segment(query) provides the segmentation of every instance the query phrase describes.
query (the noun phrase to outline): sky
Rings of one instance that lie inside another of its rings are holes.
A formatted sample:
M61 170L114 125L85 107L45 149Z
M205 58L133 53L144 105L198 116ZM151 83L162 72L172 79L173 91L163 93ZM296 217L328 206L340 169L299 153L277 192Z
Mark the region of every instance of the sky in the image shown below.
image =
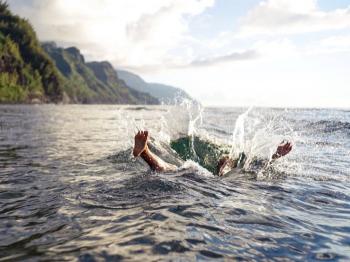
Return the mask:
M146 0L8 0L11 10L15 13L28 19L34 27L41 41L56 41L61 47L77 46L88 60L108 60L118 69L125 69L141 75L146 81L163 83L180 87L207 106L260 106L283 107L325 107L350 108L350 0Z

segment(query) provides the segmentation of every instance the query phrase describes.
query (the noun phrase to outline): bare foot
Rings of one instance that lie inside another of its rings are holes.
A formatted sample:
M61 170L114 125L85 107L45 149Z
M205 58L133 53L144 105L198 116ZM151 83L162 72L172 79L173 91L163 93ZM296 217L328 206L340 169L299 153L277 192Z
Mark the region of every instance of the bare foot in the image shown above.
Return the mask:
M139 131L135 136L135 143L134 147L133 152L134 157L136 157L140 156L143 151L147 148L148 132L149 131Z

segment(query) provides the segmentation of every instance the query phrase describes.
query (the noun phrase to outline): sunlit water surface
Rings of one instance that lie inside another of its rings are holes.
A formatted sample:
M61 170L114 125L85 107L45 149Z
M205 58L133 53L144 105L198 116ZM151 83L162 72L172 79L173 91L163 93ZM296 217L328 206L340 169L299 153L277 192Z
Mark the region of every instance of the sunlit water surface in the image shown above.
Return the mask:
M128 260L132 261L185 260L264 260L350 260L350 110L251 109L241 125L236 123L237 117L248 109L238 108L206 108L195 122L199 110L189 111L184 107L78 106L0 106L0 260L54 260L109 261ZM142 161L133 159L130 153L136 128L148 128L160 154L169 161L177 161L176 154L167 147L169 140L188 133L199 135L209 140L239 147L251 154L262 154L261 144L273 144L280 139L286 138L293 141L294 149L288 156L276 163L274 172L260 173L255 176L231 175L221 178L213 176L192 162L180 163L179 172L153 175Z

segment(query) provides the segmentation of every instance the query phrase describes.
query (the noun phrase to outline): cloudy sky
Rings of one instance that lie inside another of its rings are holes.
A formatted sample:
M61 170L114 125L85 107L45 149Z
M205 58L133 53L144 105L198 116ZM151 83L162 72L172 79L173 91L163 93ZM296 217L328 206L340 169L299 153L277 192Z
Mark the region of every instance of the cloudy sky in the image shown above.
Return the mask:
M52 40L65 47L74 45L81 49L88 60L109 60L117 68L123 68L139 74L148 81L164 83L181 87L207 105L236 106L250 106L345 107L350 108L350 0L146 0L8 0L12 11L30 20L42 41Z

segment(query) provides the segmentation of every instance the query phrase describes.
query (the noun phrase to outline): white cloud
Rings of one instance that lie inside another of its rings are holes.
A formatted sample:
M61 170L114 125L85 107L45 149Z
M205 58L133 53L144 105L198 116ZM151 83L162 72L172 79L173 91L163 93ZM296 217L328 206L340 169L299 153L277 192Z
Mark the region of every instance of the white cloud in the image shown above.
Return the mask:
M191 67L197 67L212 66L235 61L240 61L254 59L258 57L258 53L256 51L252 50L246 50L248 51L230 53L226 55L213 57L205 59L196 60L192 61L189 65Z
M270 59L284 59L286 58L298 56L300 54L300 50L298 48L290 39L284 38L283 39L269 40L260 40L256 42L252 47L260 53L263 54L265 58Z
M167 65L167 69L184 69L199 68L219 66L225 64L241 61L251 60L259 58L259 53L254 50L246 50L244 51L239 51L233 52L223 55L214 56L210 56L205 58L197 58L190 61L184 61L180 58L181 59L173 59L172 61L168 61ZM161 71L165 68L160 65L152 64L154 65L149 65L145 67L141 66L127 66L125 69L137 72L144 73Z
M72 45L77 46L88 58L98 60L107 59L120 66L162 65L173 58L171 54L172 50L186 46L188 37L188 20L192 17L200 14L207 8L213 5L215 0L149 0L145 1L133 0L124 1L120 0L32 0L29 5L26 0L12 0L10 4L14 11L28 18L32 23L42 41L56 41L60 44L67 46ZM182 55L186 56L188 50Z
M336 35L324 38L315 40L305 46L301 52L306 55L311 55L315 56L324 55L329 55L333 56L339 53L350 53L350 35Z
M339 36L334 36L327 38L323 39L321 42L321 46L329 47L334 48L344 48L348 50L350 49L350 35L343 35Z
M239 34L242 36L263 35L284 34L292 34L312 32L318 32L328 30L335 30L347 28L350 28L350 7L326 12L319 9L316 0L266 0L261 2L244 17L241 22L241 28Z

